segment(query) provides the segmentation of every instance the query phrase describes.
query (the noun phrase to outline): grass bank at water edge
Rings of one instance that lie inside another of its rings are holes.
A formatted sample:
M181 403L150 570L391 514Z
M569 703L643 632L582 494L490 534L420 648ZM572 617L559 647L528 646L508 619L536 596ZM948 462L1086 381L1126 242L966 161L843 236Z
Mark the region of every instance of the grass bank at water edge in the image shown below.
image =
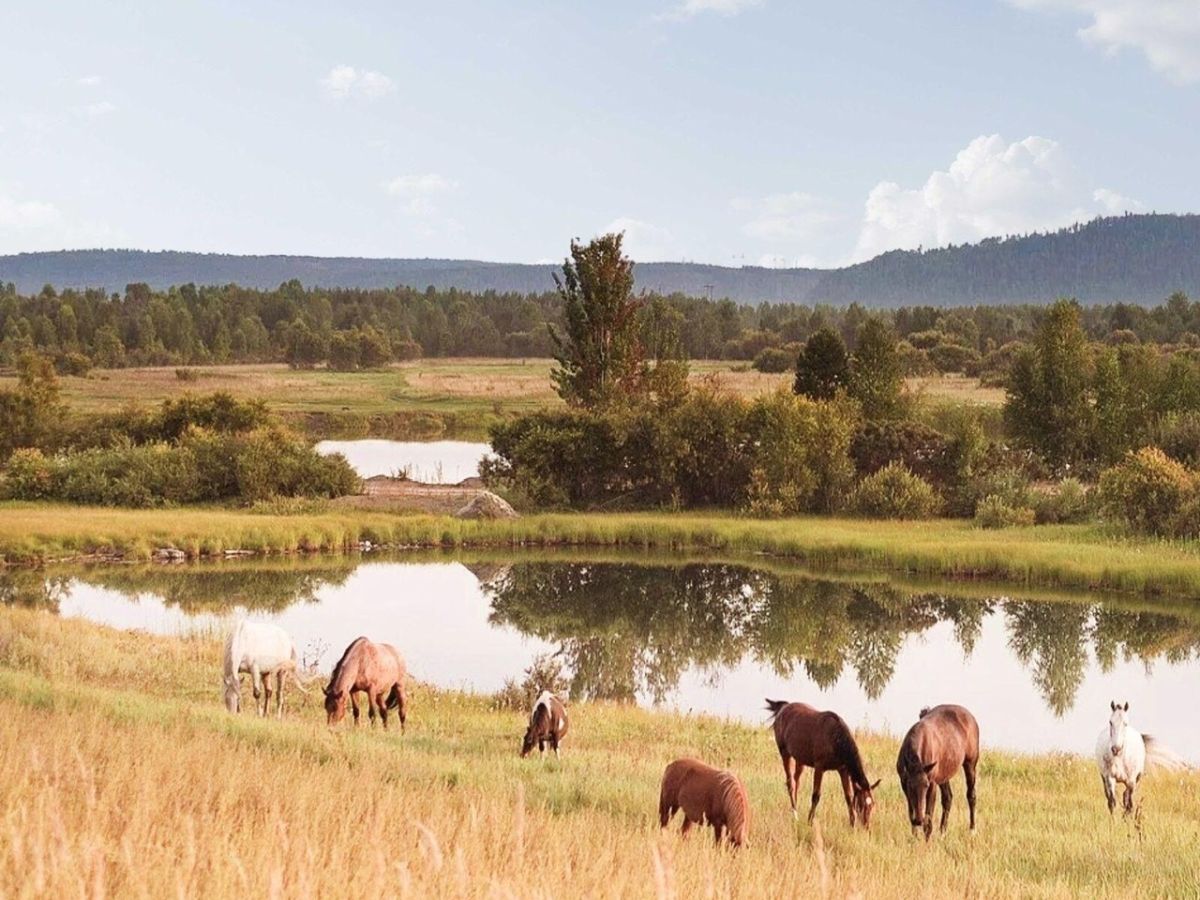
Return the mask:
M365 541L385 547L480 547L559 546L627 547L684 552L720 553L729 556L769 554L817 567L874 567L913 574L951 578L984 578L1031 586L1168 594L1200 598L1200 547L1194 542L1176 542L1120 536L1099 526L1045 526L984 530L964 521L901 522L812 517L777 520L750 519L724 514L551 514L496 521L464 521L453 518L353 510L277 514L231 509L126 510L11 503L0 504L0 558L11 564L104 555L144 560L157 548L172 547L194 557L216 555L235 550L268 553L346 551Z
M1153 773L1141 784L1142 804L1136 820L1109 819L1092 761L1067 755L1019 756L990 750L986 717L979 787L979 830L968 834L960 781L949 831L928 845L912 837L894 769L896 737L860 735L868 773L882 779L871 833L850 830L836 778L826 780L816 830L790 816L774 742L764 728L598 703L571 704L572 727L561 761L517 758L525 712L494 709L488 698L413 686L408 732L325 727L319 694L291 697L284 722L226 714L219 701L220 643L211 636L166 638L116 631L40 611L0 607L0 843L0 896L330 896L586 896L1065 897L1190 896L1200 878L1197 819L1200 776ZM686 840L656 827L658 780L667 761L690 754L736 770L747 786L752 812L749 849L715 851L706 831Z

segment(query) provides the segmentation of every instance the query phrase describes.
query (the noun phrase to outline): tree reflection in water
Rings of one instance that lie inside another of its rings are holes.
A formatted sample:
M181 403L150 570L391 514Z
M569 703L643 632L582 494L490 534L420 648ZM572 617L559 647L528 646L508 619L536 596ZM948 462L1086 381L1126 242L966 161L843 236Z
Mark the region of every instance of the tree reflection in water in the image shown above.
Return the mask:
M1161 613L1128 611L1101 604L955 597L933 592L915 592L884 583L830 581L721 564L649 566L611 563L581 564L518 562L483 587L492 600L491 620L558 645L574 675L571 693L578 697L631 700L639 694L660 702L675 689L689 667L716 674L748 657L786 678L799 668L821 688L830 688L849 668L867 698L878 698L893 676L897 658L907 638L948 621L965 656L973 653L989 615L1003 614L1011 652L1025 666L1048 707L1058 716L1070 709L1087 669L1089 646L1103 669L1119 658L1178 662L1195 657L1200 649L1200 624Z

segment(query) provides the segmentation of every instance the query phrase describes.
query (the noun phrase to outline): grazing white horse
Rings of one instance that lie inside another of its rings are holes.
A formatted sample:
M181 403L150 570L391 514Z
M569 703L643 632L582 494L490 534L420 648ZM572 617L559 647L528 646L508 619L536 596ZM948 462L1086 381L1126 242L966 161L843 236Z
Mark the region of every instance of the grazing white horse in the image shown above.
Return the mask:
M307 692L297 676L297 654L291 637L279 626L240 619L234 626L226 644L224 662L225 705L230 712L239 712L241 703L241 674L250 674L258 715L267 716L271 690L270 679L274 676L276 696L276 716L282 719L284 678L290 674L301 691Z
M1114 812L1116 805L1116 784L1123 784L1123 808L1126 816L1134 810L1134 790L1149 764L1173 771L1189 769L1189 765L1174 752L1148 734L1143 734L1128 725L1129 702L1119 704L1112 700L1110 717L1107 727L1101 731L1096 743L1096 757L1110 813Z

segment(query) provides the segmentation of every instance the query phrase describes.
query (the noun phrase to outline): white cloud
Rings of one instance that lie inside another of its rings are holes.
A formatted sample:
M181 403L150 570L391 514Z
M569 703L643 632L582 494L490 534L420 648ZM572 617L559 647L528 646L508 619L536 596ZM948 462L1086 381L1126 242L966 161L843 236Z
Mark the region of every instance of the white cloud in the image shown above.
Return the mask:
M42 228L56 224L61 220L61 214L53 204L30 200L18 200L0 192L0 230L16 232L36 228Z
M1090 17L1091 23L1077 32L1082 39L1110 53L1129 48L1142 52L1153 68L1179 84L1200 82L1200 3L1195 0L1008 0L1014 5L1024 9L1074 12Z
M334 66L320 82L326 95L336 100L342 100L354 97L371 100L381 98L396 91L396 85L389 77L381 73L346 65Z
M999 135L979 136L959 152L946 171L934 171L920 188L906 189L893 182L879 182L866 199L864 218L854 257L862 260L889 250L975 241L985 237L1061 227L1103 213L1140 208L1139 204L1108 189L1089 185L1058 143L1036 135L1008 145Z
M755 200L738 199L733 201L733 209L751 216L741 227L742 232L750 237L773 243L802 241L809 239L837 218L826 202L810 194L800 191L787 193L777 193Z
M1146 211L1145 205L1138 201L1107 188L1099 188L1093 191L1093 199L1100 209L1107 214L1118 215L1127 212L1136 213Z
M117 106L109 101L99 101L101 102L91 103L84 107L84 113L90 118L99 118L111 114L117 110Z
M661 19L678 21L688 19L704 13L714 13L728 17L737 15L748 9L762 5L763 0L685 0L680 4L657 17Z
M458 183L435 173L405 175L399 176L385 183L384 188L387 193L400 198L404 201L402 209L410 215L419 216L428 216L436 213L437 209L433 201L433 197L451 192L458 188Z
M94 87L99 85L102 81L101 76L94 74L83 76L76 80L78 85L84 87Z
M630 217L618 217L599 231L603 234L618 232L624 232L623 250L629 257L641 261L661 261L678 257L673 236L668 229Z

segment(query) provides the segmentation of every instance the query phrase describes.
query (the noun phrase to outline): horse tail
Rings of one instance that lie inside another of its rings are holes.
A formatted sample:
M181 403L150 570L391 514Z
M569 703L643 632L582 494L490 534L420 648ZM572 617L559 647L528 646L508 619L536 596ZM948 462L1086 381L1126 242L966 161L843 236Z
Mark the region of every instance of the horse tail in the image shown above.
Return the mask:
M385 703L386 708L390 710L398 707L400 703L399 684L393 684Z
M1144 733L1142 737L1145 746L1147 766L1155 766L1171 771L1189 771L1194 768L1176 752L1152 736Z
M749 822L749 804L744 786L733 772L726 770L717 774L721 805L730 841L736 846L744 846L747 842Z
M769 721L773 723L777 716L788 703L788 701L772 700L768 698L766 701L766 708L770 715Z

